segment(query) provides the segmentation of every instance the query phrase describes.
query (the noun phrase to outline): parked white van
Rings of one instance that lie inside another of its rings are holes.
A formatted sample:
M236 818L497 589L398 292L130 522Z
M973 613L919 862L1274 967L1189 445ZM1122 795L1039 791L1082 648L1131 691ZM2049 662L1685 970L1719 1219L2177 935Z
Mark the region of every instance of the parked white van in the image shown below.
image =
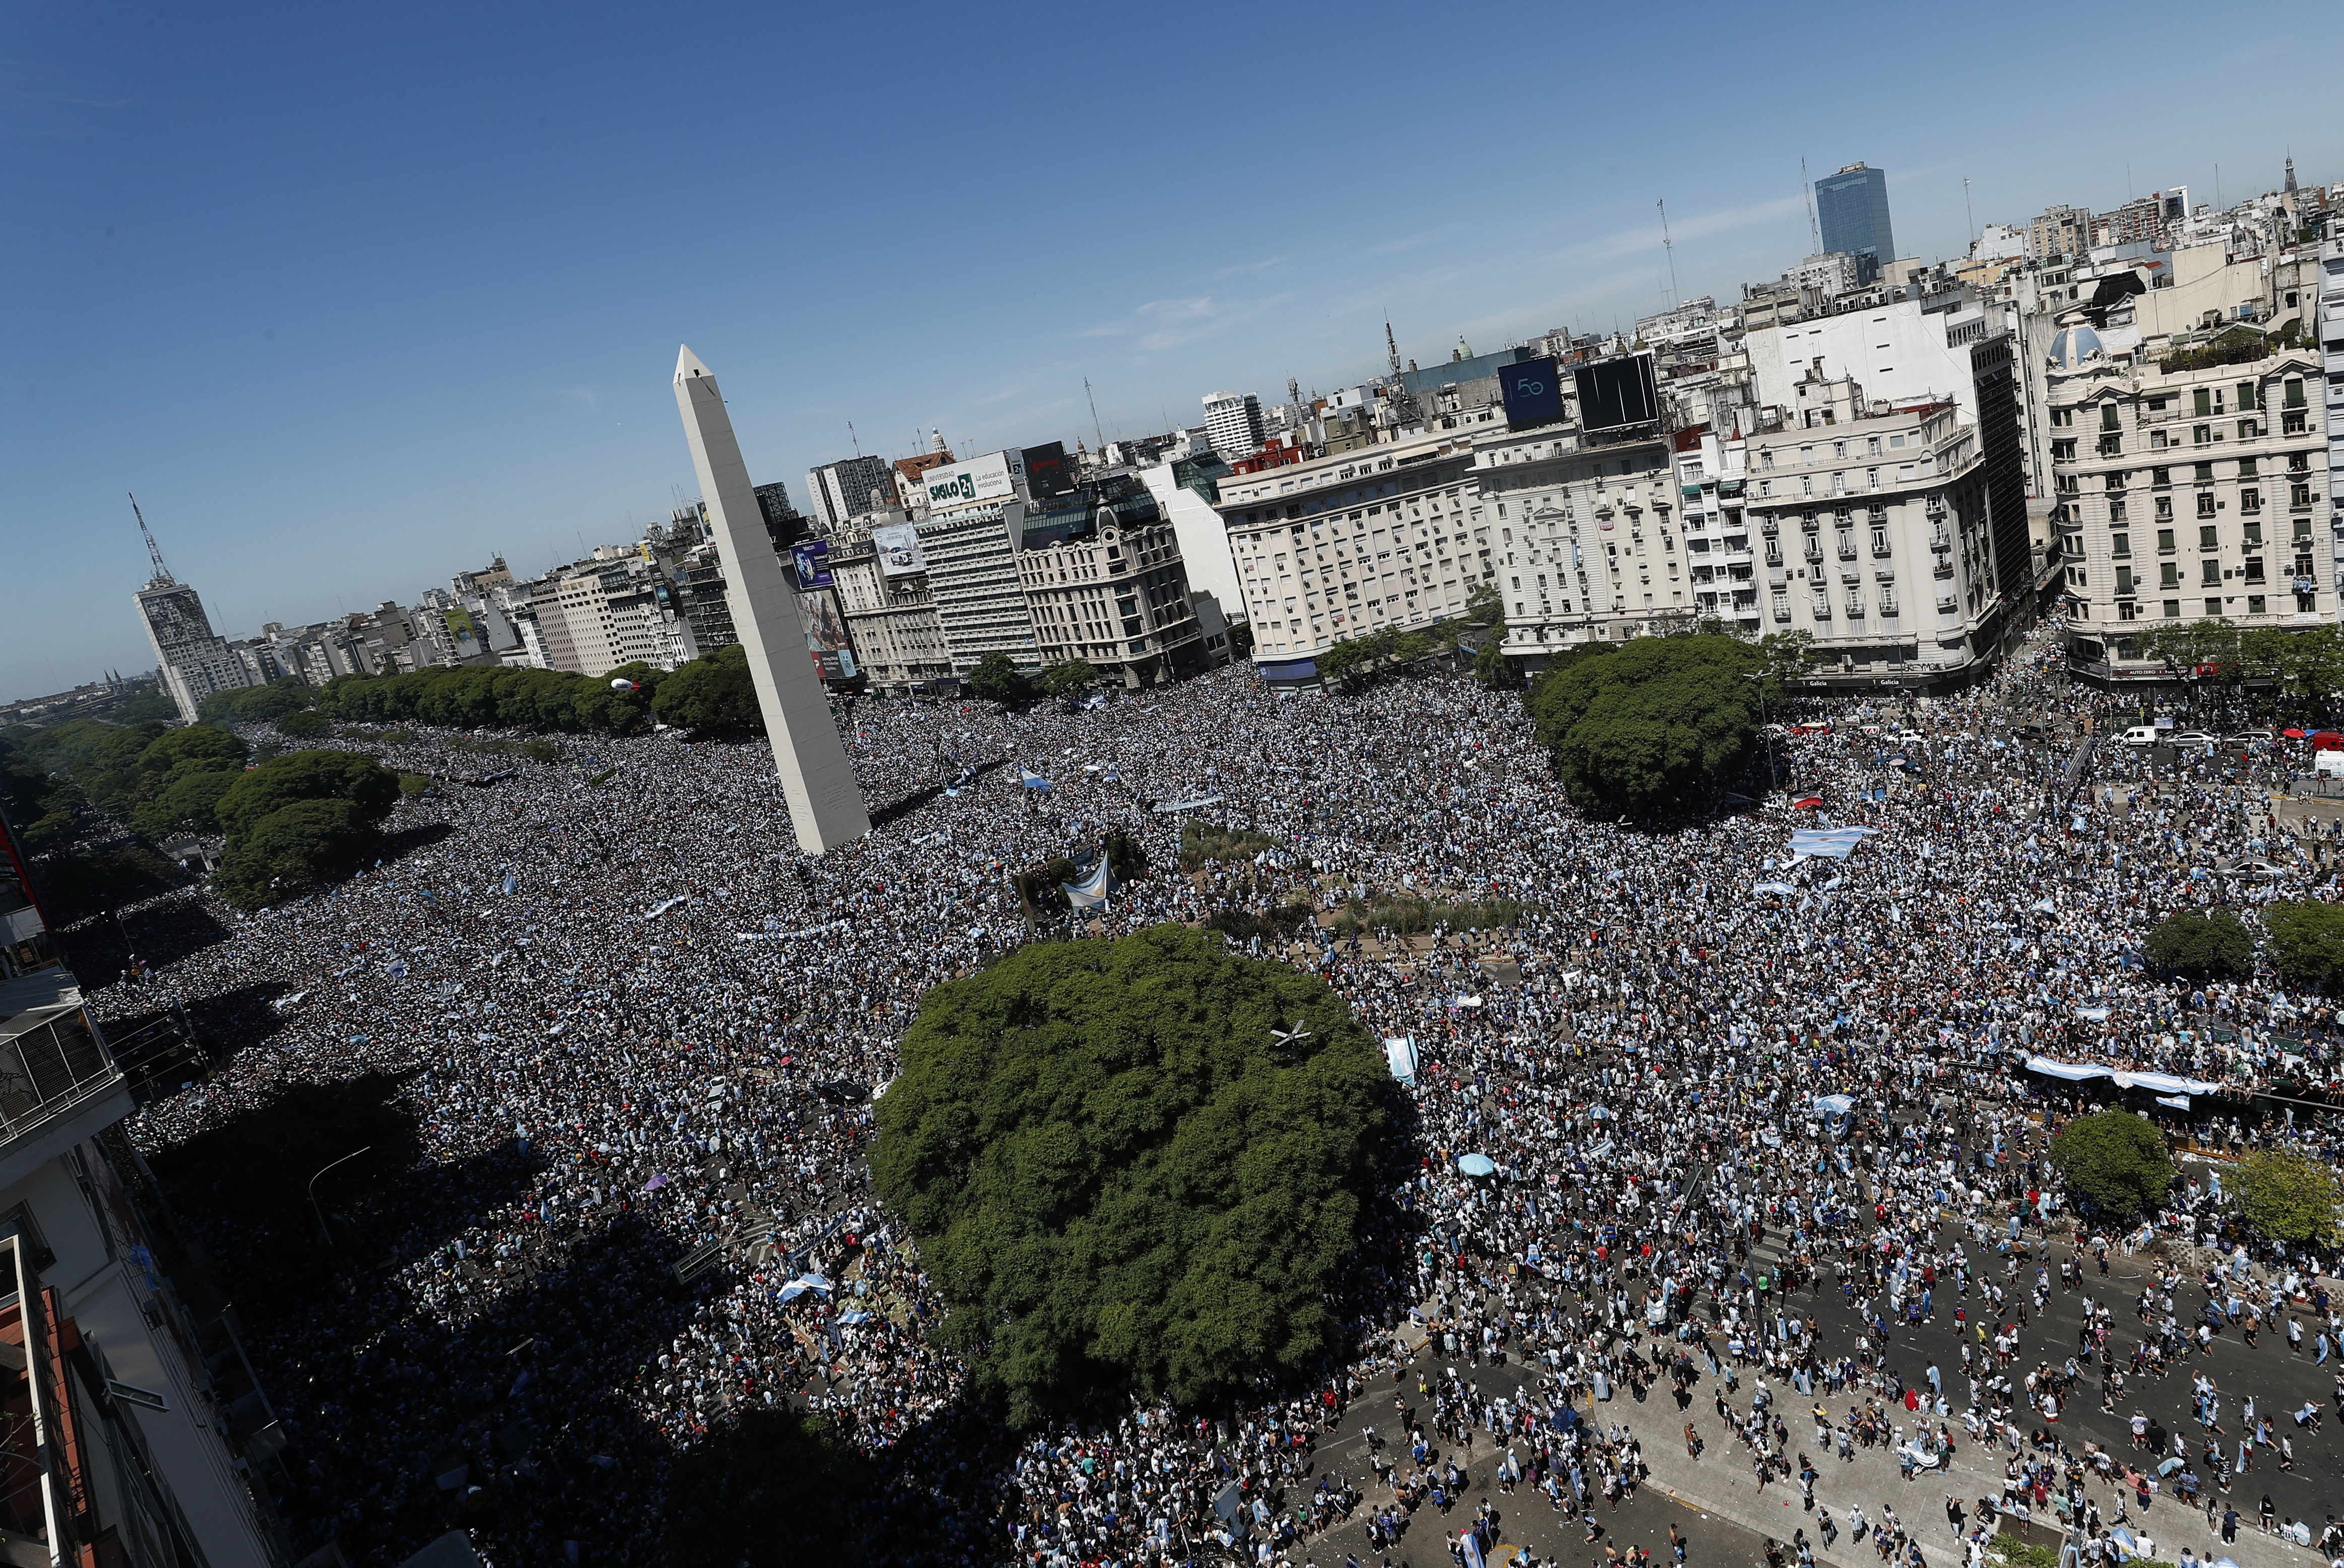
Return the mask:
M2128 728L2122 734L2121 740L2124 745L2134 747L2143 747L2157 744L2161 732L2152 725L2141 725Z

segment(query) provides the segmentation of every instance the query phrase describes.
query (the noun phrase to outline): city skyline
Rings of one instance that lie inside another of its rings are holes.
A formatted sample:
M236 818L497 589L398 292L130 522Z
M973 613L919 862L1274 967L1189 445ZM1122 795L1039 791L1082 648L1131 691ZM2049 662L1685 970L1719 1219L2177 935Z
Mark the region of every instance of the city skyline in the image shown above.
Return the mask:
M1462 64L1457 44L1399 25L1329 39L1293 34L1292 69L1194 52L1137 27L1037 17L1070 76L1144 63L1177 85L1192 112L1102 130L970 85L922 80L900 129L839 131L857 90L800 74L776 95L758 54L861 49L854 24L717 20L691 36L591 13L508 97L486 92L495 70L542 46L521 27L490 28L464 62L430 57L449 23L378 37L348 22L182 35L170 17L42 20L20 48L11 133L36 176L9 258L44 308L19 318L5 487L19 573L38 591L0 624L0 697L66 689L102 668L145 667L131 593L146 574L124 490L137 489L182 580L198 586L224 635L368 608L502 554L522 570L634 534L694 489L655 386L679 337L725 363L752 477L799 488L808 467L854 454L909 456L937 428L963 457L1006 445L1097 439L1082 385L1089 377L1107 437L1202 424L1201 397L1219 387L1279 402L1288 376L1325 392L1379 370L1387 310L1405 357L1430 365L1464 336L1484 348L1554 326L1608 330L1671 299L1654 202L1667 198L1679 297L1730 297L1812 249L1802 178L1860 160L1884 170L1905 254L1955 256L1975 221L2020 225L2060 201L2102 209L2175 183L2225 203L2276 186L2288 152L2308 182L2338 174L2339 132L2284 96L2247 132L2217 124L2167 164L2080 140L2085 109L2030 104L2031 136L2001 126L2024 85L1920 81L1907 117L1844 146L1756 88L1612 144L1591 139L1649 89L1593 87L1569 100L1573 125L1491 145L1483 167L1458 175L1436 141L1385 146L1364 167L1328 159L1308 189L1192 173L1217 137L1253 138L1274 170L1283 127L1213 117L1278 91L1306 125L1346 111L1319 78ZM737 243L679 268L698 179L667 166L682 134L621 89L721 43L742 55L705 92L732 144L705 177L753 192ZM1719 12L1692 54L1751 83L1800 50L1814 67L1894 58L1893 23L1857 41L1750 45ZM938 13L920 37L978 67L1030 58ZM846 223L810 236L787 216L854 188L874 195L871 238ZM300 58L348 66L272 95L242 89ZM1717 160L1711 133L1733 119L1763 159ZM1560 24L1524 11L1487 22L1528 40L1561 37ZM1634 29L1608 21L1578 39L1633 57ZM1043 193L1065 192L1066 232L1033 230ZM1958 136L1928 112L1939 93L1966 112ZM943 133L979 110L989 118L957 144Z

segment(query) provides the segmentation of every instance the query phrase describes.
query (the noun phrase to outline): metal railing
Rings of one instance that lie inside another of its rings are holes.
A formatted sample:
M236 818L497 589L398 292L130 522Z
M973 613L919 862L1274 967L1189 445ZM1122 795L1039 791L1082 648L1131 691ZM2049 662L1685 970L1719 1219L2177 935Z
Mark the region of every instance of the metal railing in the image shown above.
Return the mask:
M17 1030L0 1041L0 1141L21 1136L44 1121L90 1094L121 1082L121 1074L78 1006L61 1008L25 1026L22 1019L9 1020L5 1027Z

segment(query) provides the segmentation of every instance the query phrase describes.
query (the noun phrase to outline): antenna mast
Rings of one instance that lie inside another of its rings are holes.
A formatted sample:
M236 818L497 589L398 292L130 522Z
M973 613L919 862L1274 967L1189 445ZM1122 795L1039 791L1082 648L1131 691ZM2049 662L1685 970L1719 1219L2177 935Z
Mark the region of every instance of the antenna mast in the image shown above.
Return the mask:
M1390 376L1396 378L1400 375L1400 360L1388 313L1385 323L1386 327L1388 354L1388 364Z
M1672 243L1670 238L1665 212L1665 200L1657 201L1663 230L1663 243L1669 264L1671 290L1671 307L1673 311L1682 301L1673 264Z
M1103 430L1096 412L1095 397L1090 384L1086 376L1084 382L1087 402L1094 417L1095 435L1097 442L1096 450L1103 454L1106 444L1104 438Z
M1811 244L1814 246L1814 254L1822 254L1819 230L1814 200L1812 183L1809 178L1805 161L1803 156L1801 161L1803 196L1804 200L1811 230Z
M145 522L135 498L135 494L130 494L130 499L141 535L147 549L158 580L168 583L176 581L166 564L157 544Z

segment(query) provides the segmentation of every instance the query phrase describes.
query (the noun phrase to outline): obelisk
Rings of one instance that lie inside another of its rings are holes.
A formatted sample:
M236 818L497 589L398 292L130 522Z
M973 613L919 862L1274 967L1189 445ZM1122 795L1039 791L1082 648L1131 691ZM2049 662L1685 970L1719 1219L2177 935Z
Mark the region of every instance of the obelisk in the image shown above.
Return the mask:
M716 380L688 347L682 347L675 372L675 395L725 575L728 605L747 658L798 846L804 854L815 855L869 833L870 822L804 634L792 586L772 543Z

